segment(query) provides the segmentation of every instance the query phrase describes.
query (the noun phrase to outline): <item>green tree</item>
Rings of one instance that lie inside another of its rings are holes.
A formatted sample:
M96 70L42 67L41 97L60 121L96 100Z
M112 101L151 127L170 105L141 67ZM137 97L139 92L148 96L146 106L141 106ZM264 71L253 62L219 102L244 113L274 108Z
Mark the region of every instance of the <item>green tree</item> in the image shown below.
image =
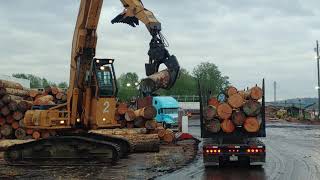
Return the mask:
M179 73L179 75L176 81L176 82L172 88L168 90L160 90L160 95L169 95L167 96L174 95L196 95L197 93L197 82L195 78L185 69L182 68Z
M16 74L12 74L13 77L25 79L30 80L30 87L33 88L44 88L50 86L55 86L57 85L53 82L48 81L46 78L42 78L38 76L30 74L18 73Z
M137 97L139 93L138 89L137 85L138 87L139 78L137 74L136 73L128 72L129 73L122 74L118 79L119 90L118 94L118 98L122 101L128 101L132 99L133 97Z
M68 83L66 82L60 82L58 85L58 87L64 89L68 88Z
M205 62L200 64L193 69L193 76L200 81L201 86L206 89L211 91L212 93L216 95L216 94L220 93L221 90L226 88L230 84L228 80L230 78L227 76L223 76L222 74L216 65L212 63L208 62Z

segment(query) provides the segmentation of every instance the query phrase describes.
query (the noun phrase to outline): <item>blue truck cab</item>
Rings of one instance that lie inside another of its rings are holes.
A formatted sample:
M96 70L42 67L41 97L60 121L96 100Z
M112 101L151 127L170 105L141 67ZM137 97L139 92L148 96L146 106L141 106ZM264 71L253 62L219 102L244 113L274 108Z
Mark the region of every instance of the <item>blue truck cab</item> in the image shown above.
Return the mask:
M152 103L153 105L157 110L157 112L156 121L163 124L165 128L174 128L178 126L178 114L179 104L177 100L172 97L166 96L155 96L157 97L153 97Z

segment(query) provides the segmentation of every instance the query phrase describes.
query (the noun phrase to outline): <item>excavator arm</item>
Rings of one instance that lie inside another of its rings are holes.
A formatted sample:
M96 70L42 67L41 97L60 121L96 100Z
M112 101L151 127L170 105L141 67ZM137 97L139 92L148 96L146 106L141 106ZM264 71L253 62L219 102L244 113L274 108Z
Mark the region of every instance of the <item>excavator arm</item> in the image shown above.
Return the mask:
M177 78L180 68L177 58L173 55L170 55L166 47L167 47L165 39L161 33L161 24L156 18L152 12L145 8L141 0L121 0L124 7L124 11L114 18L111 22L114 23L126 23L133 27L139 25L139 21L143 22L146 26L152 37L150 44L150 48L148 52L149 58L149 62L145 66L147 77L155 74L159 71L159 67L161 64L165 64L169 73L169 80L165 86L161 86L167 88L165 89L170 89L174 84ZM157 89L152 88L148 87L141 87L143 93L148 95L152 93ZM147 83L141 83L142 86Z

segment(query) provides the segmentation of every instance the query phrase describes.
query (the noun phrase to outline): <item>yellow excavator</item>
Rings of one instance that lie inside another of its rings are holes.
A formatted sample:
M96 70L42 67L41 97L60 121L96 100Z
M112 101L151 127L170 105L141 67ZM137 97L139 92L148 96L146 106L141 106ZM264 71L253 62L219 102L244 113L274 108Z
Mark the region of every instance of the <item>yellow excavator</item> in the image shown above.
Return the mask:
M63 159L72 161L81 159L84 160L91 159L84 162L114 162L123 156L125 156L131 151L130 143L124 139L103 135L88 133L88 131L94 129L113 128L120 127L114 117L116 108L117 86L116 78L113 64L115 60L108 58L95 58L97 39L97 28L101 11L103 0L81 0L79 12L74 33L72 45L69 87L67 94L67 103L53 106L52 107L44 106L26 112L24 120L26 128L36 130L40 132L55 134L55 136L25 143L14 145L5 150L4 157L9 164L35 164L48 163L52 164L56 161ZM158 72L160 64L164 63L170 72L170 79L169 83L166 87L170 88L174 83L179 71L179 65L176 58L168 53L165 41L161 33L161 25L152 12L146 9L140 0L121 0L125 10L111 21L113 23L125 23L135 27L140 21L145 24L152 37L148 54L149 56L149 61L145 66L147 76L152 75Z

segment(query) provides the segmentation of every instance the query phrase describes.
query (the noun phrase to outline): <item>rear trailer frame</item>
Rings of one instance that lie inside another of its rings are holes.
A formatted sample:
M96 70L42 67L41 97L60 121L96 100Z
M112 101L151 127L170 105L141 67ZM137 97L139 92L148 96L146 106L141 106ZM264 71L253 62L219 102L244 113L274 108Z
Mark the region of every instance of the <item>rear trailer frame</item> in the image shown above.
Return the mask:
M220 166L226 164L241 163L245 163L248 165L257 166L261 166L265 164L266 155L266 151L265 146L262 142L262 144L252 145L245 144L237 145L233 144L227 145L223 145L211 144L203 145L203 162L206 167L211 166Z
M200 102L200 118L201 136L204 140L203 145L203 161L205 166L217 166L222 165L226 163L237 163L246 162L250 165L257 166L261 166L265 164L266 154L266 149L265 144L257 138L266 137L265 116L265 81L263 78L262 85L263 95L261 105L262 103L261 114L260 112L261 123L259 131L255 133L251 133L247 132L241 127L236 127L235 131L231 133L225 133L221 131L217 133L213 133L206 130L205 126L204 111L204 107L206 107L209 99L211 95L210 90L201 85L200 80L198 82L198 90Z

